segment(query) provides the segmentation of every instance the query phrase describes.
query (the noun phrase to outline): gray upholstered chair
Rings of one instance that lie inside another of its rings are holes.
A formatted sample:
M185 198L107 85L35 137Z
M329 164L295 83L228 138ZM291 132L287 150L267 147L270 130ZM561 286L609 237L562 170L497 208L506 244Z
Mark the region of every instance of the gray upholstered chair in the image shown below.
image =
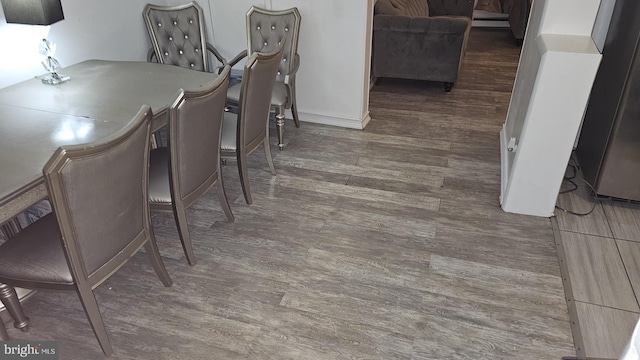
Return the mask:
M236 157L243 194L248 205L252 203L247 168L247 156L263 144L269 166L272 174L276 174L270 150L269 137L269 121L271 94L274 86L276 74L282 58L285 45L283 41L279 47L269 53L263 53L255 52L250 56L245 64L237 114L230 112L224 112L224 118L221 145L221 156L226 157Z
M293 8L280 11L271 11L252 6L246 15L247 35L247 49L234 58L229 65L234 66L241 58L251 55L255 52L269 52L275 50L281 42L286 43L281 63L278 68L271 100L271 108L276 114L276 122L278 133L278 147L282 150L284 146L284 133L285 109L291 109L295 125L299 128L300 123L297 111L295 82L297 71L300 65L300 57L297 51L301 19L301 16L297 8ZM242 85L237 84L229 88L228 95L229 106L238 106Z
M192 266L196 262L188 229L185 209L192 204L216 184L219 200L229 221L235 221L224 188L220 168L220 142L223 116L230 73L230 66L226 65L217 79L197 90L191 91L181 90L169 110L168 135L168 147L159 147L151 151L149 191L151 210L173 211L179 235L188 261Z
M206 42L202 8L196 2L190 2L186 4L175 6L163 6L147 4L142 12L152 45L149 51L147 60L151 62L155 56L158 63L175 65L200 71L209 72L211 64L207 52L211 52L222 66L226 65L227 61L217 50L214 46Z
M145 105L127 126L109 138L95 143L60 147L52 156L44 167L43 171L53 209L51 213L38 220L0 246L0 282L13 286L35 289L76 289L94 332L105 355L109 356L113 351L94 295L93 290L121 267L143 246L158 276L166 286L171 286L172 282L165 268L158 250L151 225L148 198L148 167L150 144L151 108Z

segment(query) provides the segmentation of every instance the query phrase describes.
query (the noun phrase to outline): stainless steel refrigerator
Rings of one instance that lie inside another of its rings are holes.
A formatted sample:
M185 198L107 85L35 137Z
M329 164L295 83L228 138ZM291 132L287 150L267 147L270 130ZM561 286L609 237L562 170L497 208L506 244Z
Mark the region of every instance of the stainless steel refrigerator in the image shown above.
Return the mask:
M640 201L640 0L617 0L613 12L604 47L602 60L591 93L576 150L576 156L585 178L594 188L597 195Z

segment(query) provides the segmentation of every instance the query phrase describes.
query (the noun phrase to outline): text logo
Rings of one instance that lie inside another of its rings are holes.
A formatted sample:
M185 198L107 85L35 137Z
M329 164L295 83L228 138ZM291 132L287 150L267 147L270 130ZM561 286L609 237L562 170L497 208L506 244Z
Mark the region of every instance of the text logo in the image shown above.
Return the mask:
M55 341L7 341L5 342L0 342L0 360L19 360L24 359L31 360L35 359L40 360L58 360L58 343Z

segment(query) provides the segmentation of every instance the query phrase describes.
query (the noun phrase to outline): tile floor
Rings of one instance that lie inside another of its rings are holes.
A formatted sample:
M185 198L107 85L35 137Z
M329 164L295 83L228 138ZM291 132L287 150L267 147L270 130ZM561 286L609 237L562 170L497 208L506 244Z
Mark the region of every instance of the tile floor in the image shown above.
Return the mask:
M557 206L579 213L586 213L595 205L593 212L585 216L578 216L556 209L556 233L559 256L576 349L579 358L596 359L618 359L624 348L640 316L638 297L640 293L640 205L632 202L607 199L596 199L592 197L590 188L582 181L578 181L578 188L574 191L559 195Z

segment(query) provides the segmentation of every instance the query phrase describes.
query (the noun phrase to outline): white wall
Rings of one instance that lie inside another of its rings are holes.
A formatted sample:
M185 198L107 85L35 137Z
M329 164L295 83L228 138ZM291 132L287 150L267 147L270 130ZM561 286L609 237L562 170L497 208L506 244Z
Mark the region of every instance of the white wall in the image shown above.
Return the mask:
M4 13L0 11L0 88L22 81L45 72L40 63L42 57L38 53L38 46L43 35L57 44L57 52L55 56L63 67L71 65L87 59L97 58L111 60L123 60L144 61L150 44L141 14L147 0L111 0L107 1L89 0L62 0L65 19L50 26L38 26L15 24L7 24L4 20ZM164 0L157 3L166 3Z
M210 5L213 33L210 38L226 58L230 59L246 47L246 31L245 14L252 5L275 10L297 7L302 16L299 49L301 64L297 76L297 89L298 111L302 121L306 121L353 128L363 128L370 119L368 110L369 94L370 51L373 8L373 0L236 0L232 2L221 0L207 0ZM236 69L240 70L243 64L239 64Z
M208 38L225 57L230 59L246 47L245 15L252 4L269 9L281 9L297 6L302 16L299 49L301 64L297 78L298 111L302 121L306 121L355 128L363 128L369 120L368 106L369 96L369 71L373 0L233 0L198 0L203 8L208 29ZM91 58L118 60L144 61L150 44L141 13L148 0L61 0L66 19L51 26L47 38L57 43L58 51L56 57L64 67ZM37 47L47 27L7 24L2 13L0 23L0 88L13 84L43 73ZM183 3L187 0L156 0L152 3L172 5ZM236 70L243 69L241 63Z

